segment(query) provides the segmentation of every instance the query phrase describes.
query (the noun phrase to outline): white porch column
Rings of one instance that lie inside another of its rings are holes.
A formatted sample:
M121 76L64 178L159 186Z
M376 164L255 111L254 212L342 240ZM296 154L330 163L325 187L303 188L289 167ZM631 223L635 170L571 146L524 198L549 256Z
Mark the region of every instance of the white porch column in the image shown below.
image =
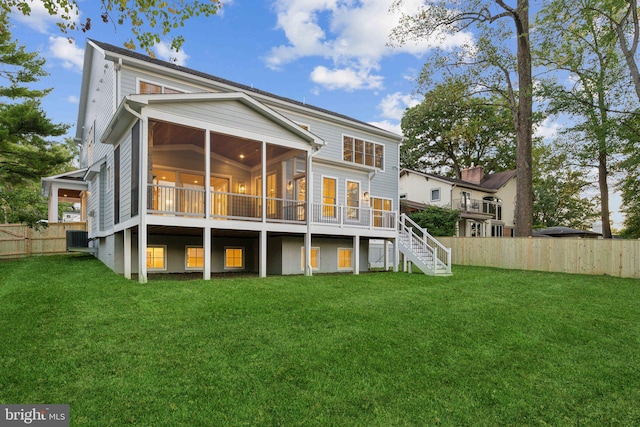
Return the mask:
M58 186L52 183L50 191L49 200L48 219L49 223L58 223Z
M397 273L399 269L399 248L398 239L396 238L394 239L393 240L394 250L393 267L393 271Z
M261 192L262 204L261 219L263 223L266 223L267 202L266 197L267 199L267 177L266 172L267 164L266 145L266 141L262 141L261 164L262 168L261 173L261 185L262 187Z
M138 231L138 273L139 283L143 284L147 282L147 267L146 262L147 236L147 228L146 224L144 225L140 225Z
M148 278L147 276L146 253L148 238L148 230L146 220L148 205L147 207L148 184L149 152L149 138L148 119L144 118L140 120L141 126L141 132L139 144L140 167L139 186L138 215L139 219L138 240L138 255L139 263L138 267L139 281L142 284L147 283Z
M205 188L204 213L204 217L208 218L212 211L211 204L211 167L210 134L210 130L205 130Z
M389 267L389 259L388 255L389 245L389 240L385 239L383 244L384 256L384 270L387 271L388 271Z
M267 231L263 229L260 231L259 244L259 277L267 277Z
M124 260L123 258L124 264L124 277L130 280L132 276L132 237L131 228L126 228L124 231L124 240L123 244Z
M305 268L304 271L306 276L312 276L311 257L311 235L309 232L305 234L304 241L304 264Z
M312 236L311 232L312 216L312 188L313 184L312 167L312 154L308 152L306 160L306 177L305 181L306 189L306 199L305 203L306 213L305 217L307 228L304 240L305 252L305 276L312 276L311 259L311 248Z
M203 280L211 280L211 255L212 257L211 248L211 228L207 226L203 231L203 243L204 261Z
M358 235L357 235L353 237L353 247L354 261L353 274L358 276L359 272L359 267L360 243L360 239Z

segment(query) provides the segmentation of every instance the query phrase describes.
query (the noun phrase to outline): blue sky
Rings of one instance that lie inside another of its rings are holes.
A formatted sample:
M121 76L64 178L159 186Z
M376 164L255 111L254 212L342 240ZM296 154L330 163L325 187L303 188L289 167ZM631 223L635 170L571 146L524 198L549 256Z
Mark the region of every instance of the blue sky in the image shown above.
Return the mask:
M390 13L391 0L268 0L259 1L234 0L225 2L219 15L192 19L179 32L186 40L178 54L168 49L169 37L154 50L158 58L168 60L175 59L179 64L233 81L350 116L400 134L400 122L404 109L417 104L420 99L415 93L415 79L435 43L427 40L397 48L388 47L389 33L398 22L399 14ZM88 16L92 18L92 28L88 33L74 32L64 36L55 25L56 19L47 13L37 0L33 0L31 17L14 15L12 31L14 37L30 51L37 51L47 60L46 68L50 75L42 79L41 87L53 88L53 92L44 99L43 106L53 121L71 124L70 135L74 134L80 88L84 47L87 37L120 46L129 38L128 28L101 23L98 0L79 0L81 21ZM472 39L470 34L462 33L438 43L454 47ZM550 138L557 131L558 124L549 119L536 133ZM616 226L620 228L619 197L613 194L611 208ZM408 13L417 10L422 0L405 0L403 6ZM71 44L67 36L74 37Z

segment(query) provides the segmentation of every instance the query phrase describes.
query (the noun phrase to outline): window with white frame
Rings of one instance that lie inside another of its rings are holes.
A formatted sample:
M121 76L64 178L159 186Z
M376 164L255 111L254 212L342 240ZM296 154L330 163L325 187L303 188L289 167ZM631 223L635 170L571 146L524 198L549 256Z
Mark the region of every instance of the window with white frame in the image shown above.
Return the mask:
M384 169L384 145L345 135L343 138L343 160L349 162L374 167L380 169Z
M225 247L225 269L244 269L244 247Z
M318 270L320 261L320 247L311 247L310 262L312 270ZM301 270L305 270L305 250L304 245L301 249Z
M144 81L140 80L139 83L139 94L172 94L185 93L179 90L164 86L164 85L157 84Z
M187 246L185 249L185 268L188 270L200 270L204 268L204 248L199 246Z
M391 199L372 197L371 200L371 205L373 209L373 223L374 227L381 227L388 228L393 226L392 205Z
M347 215L347 219L355 220L359 219L360 195L360 182L346 180L346 195Z
M323 177L323 198L322 215L325 217L335 218L337 213L337 179L328 177Z
M439 188L433 188L435 189L431 189L430 200L431 201L433 202L442 200L441 199L441 189Z
M353 248L339 248L337 253L338 257L338 270L353 270L353 258L352 260L353 252Z
M166 246L148 246L146 249L146 265L148 270L166 270Z

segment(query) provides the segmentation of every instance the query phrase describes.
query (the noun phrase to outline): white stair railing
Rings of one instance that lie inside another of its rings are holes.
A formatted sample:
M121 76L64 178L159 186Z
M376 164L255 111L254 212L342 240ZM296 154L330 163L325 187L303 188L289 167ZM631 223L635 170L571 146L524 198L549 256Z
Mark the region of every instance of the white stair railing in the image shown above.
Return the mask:
M404 214L402 214L399 223L399 235L401 242L411 254L413 258L417 258L424 266L434 274L451 274L451 250L443 245L425 230Z

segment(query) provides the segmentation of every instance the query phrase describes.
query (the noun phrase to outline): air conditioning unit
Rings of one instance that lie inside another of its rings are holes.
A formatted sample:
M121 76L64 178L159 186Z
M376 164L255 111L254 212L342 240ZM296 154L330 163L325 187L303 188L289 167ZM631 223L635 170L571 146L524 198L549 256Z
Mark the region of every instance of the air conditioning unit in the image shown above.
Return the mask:
M66 230L66 251L73 251L73 249L84 248L89 248L88 242L89 242L88 236L88 232L83 230Z

